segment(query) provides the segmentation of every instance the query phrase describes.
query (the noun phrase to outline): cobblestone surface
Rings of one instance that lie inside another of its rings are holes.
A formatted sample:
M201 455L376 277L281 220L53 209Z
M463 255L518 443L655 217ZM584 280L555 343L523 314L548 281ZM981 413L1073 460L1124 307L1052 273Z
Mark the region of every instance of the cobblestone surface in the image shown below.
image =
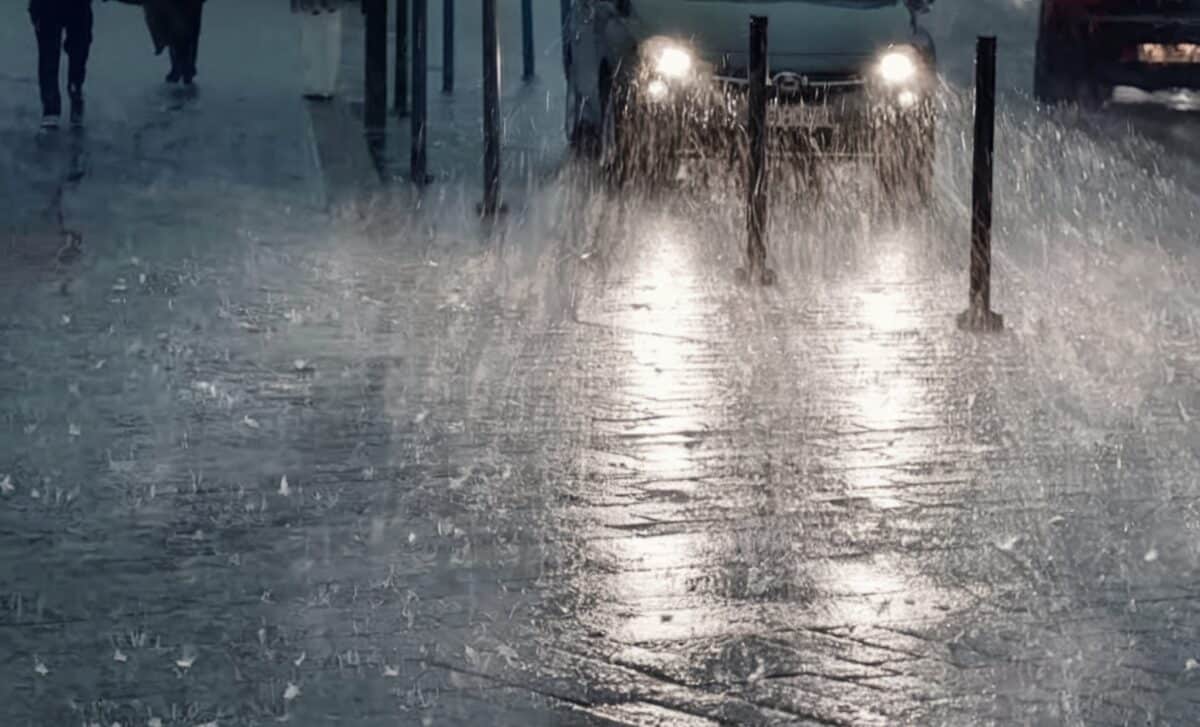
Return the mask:
M1200 378L1193 195L1186 180L1139 173L1149 142L1093 140L1080 131L1020 115L1003 120L997 304L1010 326L995 338L959 334L964 169L943 153L940 205L929 220L891 219L851 176L830 182L836 205L808 206L784 184L773 222L773 260L782 282L767 291L733 285L742 220L730 212L736 192L693 187L643 199L611 196L571 165L521 192L522 201L500 227L486 231L472 218L470 186L442 185L414 206L404 190L330 217L317 212L303 124L267 125L261 110L229 101L237 66L214 63L201 94L229 123L137 105L125 117L99 112L88 175L72 186L50 170L2 220L6 230L58 228L39 214L62 188L62 223L84 236L82 257L62 263L27 238L0 271L0 694L5 725L480 724L1189 724L1200 707L1197 556ZM162 156L137 157L127 133L156 118L160 128ZM2 159L5 189L40 168L16 154ZM952 100L941 148L952 151L966 123ZM211 39L239 32L214 4ZM34 149L23 130L7 126L5 149ZM1112 201L1117 187L1133 192L1137 207ZM114 13L101 22L114 31L130 20ZM292 104L291 88L261 102ZM263 22L287 15L260 5Z

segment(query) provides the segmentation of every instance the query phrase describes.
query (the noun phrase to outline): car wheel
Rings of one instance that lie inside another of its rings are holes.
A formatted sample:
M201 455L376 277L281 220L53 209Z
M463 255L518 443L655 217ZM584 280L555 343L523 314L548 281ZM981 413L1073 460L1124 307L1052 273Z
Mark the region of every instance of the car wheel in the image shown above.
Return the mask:
M670 110L652 108L637 102L633 81L607 72L601 83L603 123L599 138L601 168L616 186L624 186L634 182L652 188L656 188L670 183L678 169L680 142L679 121Z
M629 110L628 105L629 95L626 84L615 79L611 70L605 67L602 72L600 89L602 116L602 125L599 136L599 160L602 169L612 183L621 186L628 180L632 158L627 131Z
M1062 76L1062 63L1057 57L1061 52L1063 41L1059 34L1044 25L1040 28L1036 48L1034 79L1034 92L1036 100L1049 105L1054 105L1068 100L1069 94L1066 81Z
M600 153L600 132L594 124L584 119L582 113L583 99L569 83L566 95L566 113L565 126L568 143L571 151L577 155L586 159L597 159Z
M923 118L919 120L899 120L877 128L873 158L875 171L883 197L893 204L910 205L922 208L928 207L934 197L934 172L936 156L936 126L932 120Z
M1078 82L1076 98L1081 108L1092 111L1100 109L1113 98L1113 86L1101 83L1089 78L1083 78Z
M1036 100L1049 105L1075 103L1084 108L1093 109L1102 106L1111 96L1111 87L1105 97L1105 88L1096 82L1088 75L1087 46L1083 32L1076 28L1044 19L1040 28L1036 48L1034 80L1034 92Z

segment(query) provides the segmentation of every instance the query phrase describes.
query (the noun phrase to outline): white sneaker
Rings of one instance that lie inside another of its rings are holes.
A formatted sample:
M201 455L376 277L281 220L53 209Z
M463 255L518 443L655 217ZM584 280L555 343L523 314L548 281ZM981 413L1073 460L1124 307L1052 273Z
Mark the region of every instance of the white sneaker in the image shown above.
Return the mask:
M58 115L44 115L40 126L44 130L53 130L59 128L60 119Z

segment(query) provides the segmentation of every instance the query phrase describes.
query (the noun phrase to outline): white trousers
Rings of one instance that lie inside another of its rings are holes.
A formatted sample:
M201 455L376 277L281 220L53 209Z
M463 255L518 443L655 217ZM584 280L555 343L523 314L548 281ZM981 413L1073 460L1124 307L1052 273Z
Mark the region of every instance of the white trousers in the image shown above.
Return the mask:
M337 87L338 73L341 63L342 39L342 11L315 13L297 13L300 23L301 49L304 66L304 94L326 97L333 96Z

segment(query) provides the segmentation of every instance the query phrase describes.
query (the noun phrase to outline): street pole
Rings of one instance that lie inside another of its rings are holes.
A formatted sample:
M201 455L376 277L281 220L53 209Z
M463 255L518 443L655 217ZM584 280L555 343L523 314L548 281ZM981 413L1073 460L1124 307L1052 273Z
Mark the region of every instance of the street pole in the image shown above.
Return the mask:
M976 99L974 141L969 308L957 319L961 329L979 331L1000 331L1003 327L1003 317L991 310L992 231L994 198L994 151L997 43L995 37L979 37L977 45L976 76Z
M483 31L484 171L484 198L481 208L482 217L492 220L500 210L501 141L500 126L500 68L497 0L482 0Z
M411 180L420 187L428 183L427 162L427 111L428 43L427 33L428 27L428 0L412 0L413 59L412 63Z
M569 28L568 24L572 7L572 0L560 0L560 24L563 62L565 68L567 64L568 53L570 45Z
M522 0L521 11L523 35L523 80L528 81L534 80L535 74L534 31L533 19L532 0Z
M395 54L394 111L399 118L408 115L408 83L409 79L408 56L408 0L396 0L397 4L395 26Z
M454 92L455 78L455 0L443 0L443 93L450 94Z
M764 286L774 283L774 273L767 268L766 257L767 222L769 203L767 152L768 132L767 116L768 94L767 83L768 61L768 17L752 16L750 31L748 103L748 128L749 144L747 186L748 264L744 278L749 282L758 279Z
M387 53L388 48L387 25L388 0L363 0L363 9L365 16L365 74L364 121L367 128L374 131L382 131L386 125L388 92L387 85L388 66Z

